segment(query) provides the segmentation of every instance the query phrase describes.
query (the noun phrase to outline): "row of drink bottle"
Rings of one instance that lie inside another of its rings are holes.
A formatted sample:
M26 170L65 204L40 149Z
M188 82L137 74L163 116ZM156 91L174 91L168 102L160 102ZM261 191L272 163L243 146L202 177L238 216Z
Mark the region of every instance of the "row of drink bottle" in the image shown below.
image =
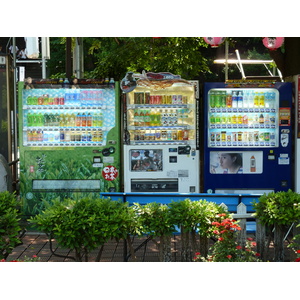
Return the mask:
M32 112L28 112L27 117L27 126L33 127L36 126L44 126L77 127L103 127L103 113L78 112L77 114L73 113L50 113Z
M134 116L133 123L134 121L134 126L175 126L184 124L185 120L188 116L188 112L187 109L183 109L159 110L149 110L151 109L145 110L138 109L134 111Z
M213 142L275 142L275 134L274 132L270 132L248 131L242 131L236 132L226 131L222 131L220 132L211 132L210 137L210 141Z
M189 140L189 131L187 130L137 130L135 131L134 132L134 141L178 141Z
M183 104L187 104L188 102L188 97L184 95L174 95L176 94L170 95L151 95L150 92L135 92L134 95L133 103L136 104L170 104L174 105Z
M31 96L31 95L26 98L26 105L55 105L84 106L88 106L97 105L103 101L103 90L86 90L72 89L68 91L67 89L65 93L52 95L47 94L43 94L38 96Z
M101 130L87 131L62 131L64 130L54 132L38 130L28 130L27 133L27 142L51 142L55 143L72 142L102 142L103 140L103 134Z
M248 114L250 115L244 114L246 115L238 114L239 115L233 114L211 114L210 117L210 123L211 125L218 124L234 124L255 125L275 125L275 116L272 114L264 113L260 114Z
M262 92L254 91L249 91L213 91L209 93L209 103L211 108L267 108L271 109L274 108L276 95L275 92Z

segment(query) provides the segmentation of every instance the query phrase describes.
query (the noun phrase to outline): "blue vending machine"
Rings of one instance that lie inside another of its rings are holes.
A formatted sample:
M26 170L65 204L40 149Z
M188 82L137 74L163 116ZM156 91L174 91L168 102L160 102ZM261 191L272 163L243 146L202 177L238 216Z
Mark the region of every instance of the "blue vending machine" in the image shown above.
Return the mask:
M204 193L252 193L261 194L275 191L286 191L293 188L292 173L292 128L291 124L292 96L292 84L288 82L254 81L229 81L225 83L204 83L205 127L204 142L205 146L204 157Z

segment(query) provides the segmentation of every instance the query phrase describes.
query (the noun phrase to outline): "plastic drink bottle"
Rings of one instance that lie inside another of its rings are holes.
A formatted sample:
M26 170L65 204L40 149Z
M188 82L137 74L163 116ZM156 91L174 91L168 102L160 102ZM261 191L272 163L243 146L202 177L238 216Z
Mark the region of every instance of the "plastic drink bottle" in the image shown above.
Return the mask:
M237 102L238 101L236 91L233 91L232 96L232 106L233 108L237 108L238 105Z
M220 108L221 104L221 96L220 92L216 92L215 99L215 106L216 108Z
M255 92L254 94L254 98L253 102L255 103L253 103L255 108L259 107L259 97L258 92Z
M245 92L243 96L243 106L244 108L248 108L248 99L249 95L248 92Z
M144 126L145 125L144 118L144 114L143 110L141 110L139 116L139 126Z
M259 105L261 108L265 107L265 97L263 92L261 92L259 98Z
M232 96L231 92L229 92L226 97L226 104L227 108L231 108L232 106Z
M215 106L215 92L212 91L210 94L209 99L209 103L211 108L214 108Z
M92 126L92 117L90 113L88 113L87 118L87 126L90 127Z
M145 119L144 117L145 121L145 126L150 126L150 114L148 109L145 114Z
M243 92L241 91L238 92L237 100L238 108L243 108Z
M221 107L224 108L226 107L226 91L222 92L221 93Z
M253 92L250 92L248 98L248 106L249 108L253 108L254 105L253 100L254 102L254 97Z
M84 112L81 116L81 125L82 127L86 127L87 125L87 121L85 113Z

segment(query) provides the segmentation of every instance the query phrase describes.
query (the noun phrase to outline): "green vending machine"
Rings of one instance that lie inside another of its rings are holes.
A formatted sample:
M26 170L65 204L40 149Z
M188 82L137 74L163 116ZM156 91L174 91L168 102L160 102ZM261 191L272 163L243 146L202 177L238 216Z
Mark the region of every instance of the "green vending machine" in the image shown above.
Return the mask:
M20 171L20 194L23 204L25 216L35 215L44 209L45 203L57 198L62 199L68 198L77 199L84 197L98 198L100 192L120 192L120 151L119 102L119 82L105 83L101 80L89 79L76 79L71 82L67 79L63 80L43 79L36 80L28 78L23 82L19 82L19 109L18 113L19 123Z

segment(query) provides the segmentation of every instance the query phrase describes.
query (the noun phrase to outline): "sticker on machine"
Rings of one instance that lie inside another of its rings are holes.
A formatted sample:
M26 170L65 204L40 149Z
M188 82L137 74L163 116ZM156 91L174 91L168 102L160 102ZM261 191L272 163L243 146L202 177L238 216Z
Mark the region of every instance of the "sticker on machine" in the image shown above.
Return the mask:
M210 151L210 173L213 174L261 174L263 171L263 151L233 151L235 152L227 151Z
M288 154L280 154L280 156L278 158L278 164L281 165L288 165L290 164L290 160Z
M112 181L116 179L118 176L119 171L113 166L109 165L109 166L104 167L102 171L102 175L104 179L108 181Z
M189 171L187 170L178 170L178 178L187 177L189 177Z

